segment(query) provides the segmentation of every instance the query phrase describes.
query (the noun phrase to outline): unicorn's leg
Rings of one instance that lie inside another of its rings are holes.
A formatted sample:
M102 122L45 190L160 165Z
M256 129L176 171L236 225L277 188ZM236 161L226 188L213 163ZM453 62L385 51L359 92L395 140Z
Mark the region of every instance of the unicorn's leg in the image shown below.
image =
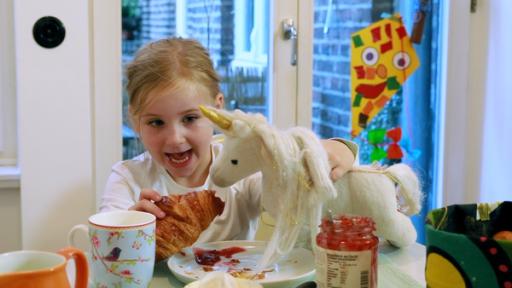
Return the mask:
M411 219L407 216L399 212L395 212L387 217L383 217L379 219L373 219L376 223L377 227L377 234L385 239L390 241L392 245L399 247L404 247L409 245L415 242L417 237L417 233L415 228L412 223Z

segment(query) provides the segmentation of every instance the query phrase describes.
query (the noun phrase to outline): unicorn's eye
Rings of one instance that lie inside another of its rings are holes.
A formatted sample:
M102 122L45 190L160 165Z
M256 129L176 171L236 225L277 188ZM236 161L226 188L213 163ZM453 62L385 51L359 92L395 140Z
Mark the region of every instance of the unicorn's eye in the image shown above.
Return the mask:
M237 165L238 164L238 160L236 159L232 159L231 162L233 165Z

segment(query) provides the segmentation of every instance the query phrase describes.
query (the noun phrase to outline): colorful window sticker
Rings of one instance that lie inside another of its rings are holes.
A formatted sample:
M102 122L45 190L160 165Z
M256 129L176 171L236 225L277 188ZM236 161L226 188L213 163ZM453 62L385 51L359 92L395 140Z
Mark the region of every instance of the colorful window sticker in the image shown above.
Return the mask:
M397 14L391 17L376 22L366 28L352 34L351 57L351 87L352 137L356 137L383 108L386 103L391 99L407 79L419 66L419 61L410 39L403 25L401 16Z

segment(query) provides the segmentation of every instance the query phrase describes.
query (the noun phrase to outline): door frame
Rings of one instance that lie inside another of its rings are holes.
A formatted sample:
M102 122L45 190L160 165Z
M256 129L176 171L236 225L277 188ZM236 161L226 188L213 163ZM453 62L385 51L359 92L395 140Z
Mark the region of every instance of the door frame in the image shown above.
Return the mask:
M468 124L470 119L469 106L469 91L468 87L470 74L469 70L470 48L470 1L442 1L442 17L445 22L442 29L441 54L441 98L439 110L440 112L439 151L437 151L437 168L435 188L437 192L435 203L438 208L450 204L467 202L471 197L468 189L478 189L478 187L469 187L466 182L470 168L467 164L470 151L467 146L470 136Z

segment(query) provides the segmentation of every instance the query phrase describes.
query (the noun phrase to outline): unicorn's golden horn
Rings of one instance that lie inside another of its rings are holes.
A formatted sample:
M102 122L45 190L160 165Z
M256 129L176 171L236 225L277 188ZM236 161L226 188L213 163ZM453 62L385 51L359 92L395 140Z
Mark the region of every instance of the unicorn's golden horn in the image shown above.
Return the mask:
M226 130L230 128L232 120L223 115L220 114L213 110L206 107L202 105L199 105L199 108L203 115L209 119L215 124L222 129Z

